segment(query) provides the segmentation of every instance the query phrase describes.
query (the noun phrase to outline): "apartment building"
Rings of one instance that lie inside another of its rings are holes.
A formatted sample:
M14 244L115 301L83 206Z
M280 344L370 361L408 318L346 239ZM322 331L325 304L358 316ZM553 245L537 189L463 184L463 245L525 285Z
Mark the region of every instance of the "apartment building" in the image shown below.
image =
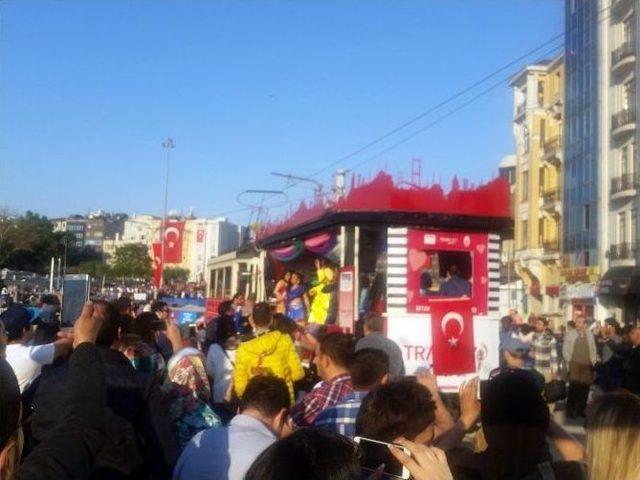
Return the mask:
M512 79L511 84L514 94L514 114L513 127L516 146L515 166L514 225L514 270L525 284L524 311L530 314L560 314L560 282L562 225L563 103L564 79L564 60L562 55L551 60L527 66Z

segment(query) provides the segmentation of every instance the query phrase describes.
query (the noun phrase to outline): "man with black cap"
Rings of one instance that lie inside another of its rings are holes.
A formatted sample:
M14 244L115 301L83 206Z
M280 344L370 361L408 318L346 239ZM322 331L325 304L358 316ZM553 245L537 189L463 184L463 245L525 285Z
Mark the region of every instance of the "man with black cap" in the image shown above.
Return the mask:
M32 315L26 308L20 305L13 305L0 315L0 319L4 325L8 342L6 349L6 360L11 366L18 380L21 393L40 375L42 366L51 364L58 358L68 355L72 348L72 339L62 338L52 343L35 346L31 344L32 334L31 327Z

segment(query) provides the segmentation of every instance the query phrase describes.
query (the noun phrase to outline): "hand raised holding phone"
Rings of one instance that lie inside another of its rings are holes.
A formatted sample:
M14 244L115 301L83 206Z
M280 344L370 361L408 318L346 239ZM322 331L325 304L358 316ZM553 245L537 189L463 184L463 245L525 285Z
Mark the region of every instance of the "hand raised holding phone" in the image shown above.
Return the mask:
M408 455L401 449L392 444L388 447L392 454L410 473L413 480L454 480L448 465L446 457L443 451L439 449L415 443L401 437L395 442L410 451L410 455Z

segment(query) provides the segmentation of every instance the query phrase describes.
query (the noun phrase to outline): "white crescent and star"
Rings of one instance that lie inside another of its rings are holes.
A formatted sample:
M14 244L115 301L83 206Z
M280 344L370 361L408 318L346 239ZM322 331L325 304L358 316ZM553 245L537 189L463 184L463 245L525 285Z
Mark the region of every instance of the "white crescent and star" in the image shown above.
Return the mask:
M166 229L165 234L165 240L169 241L168 242L168 246L173 249L175 245L175 242L169 239L170 232L171 233L175 234L176 241L180 238L180 234L179 230L175 227L170 227Z
M449 312L442 318L441 325L442 331L446 336L446 327L449 321L455 321L459 325L460 329L458 336L461 335L464 330L464 320L462 315L458 313L454 312ZM452 337L448 339L448 343L453 347L457 346L459 339L460 338L452 336Z

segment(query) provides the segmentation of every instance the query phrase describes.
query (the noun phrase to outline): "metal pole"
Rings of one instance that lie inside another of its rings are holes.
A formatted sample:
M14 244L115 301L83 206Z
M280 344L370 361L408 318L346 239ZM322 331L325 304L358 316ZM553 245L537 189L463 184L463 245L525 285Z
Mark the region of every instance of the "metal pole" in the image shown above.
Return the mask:
M172 138L168 138L162 143L162 147L165 149L166 161L166 175L165 182L164 205L162 222L161 227L161 236L160 240L161 244L161 272L159 286L160 290L163 286L163 280L165 256L165 235L168 204L169 179L170 167L170 155L171 149L175 148L175 144Z
M53 293L53 286L55 270L55 258L53 257L51 258L50 269L49 288L49 293Z

